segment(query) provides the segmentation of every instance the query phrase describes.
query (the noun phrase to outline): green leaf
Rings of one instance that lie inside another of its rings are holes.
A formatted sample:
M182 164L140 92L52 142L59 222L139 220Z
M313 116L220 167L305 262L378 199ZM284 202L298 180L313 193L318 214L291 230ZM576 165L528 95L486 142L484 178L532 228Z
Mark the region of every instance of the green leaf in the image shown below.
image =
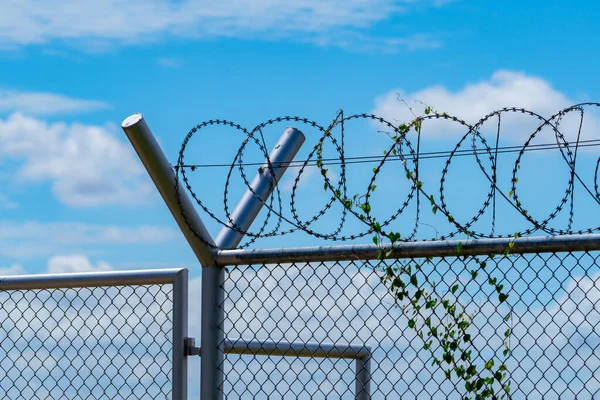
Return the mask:
M490 370L493 368L494 364L494 360L492 359L488 361L485 364L485 369Z
M455 294L459 287L459 285L457 284L453 286L451 290L453 294Z
M415 298L417 301L421 298L423 293L422 289L420 289L415 292Z
M463 246L462 242L458 242L456 249L457 249L457 253L460 254L462 250L462 246Z
M378 233L382 232L381 231L381 227L379 223L380 222L375 222L373 225L373 230Z
M410 278L411 285L412 283L414 286L418 286L418 280L416 275L412 275Z
M401 235L400 234L399 232L393 233L395 232L391 232L388 236L392 244L399 240Z
M508 297L508 295L504 293L500 293L498 298L499 298L500 303L502 303L506 301Z
M411 327L411 329L415 327L416 325L415 321L412 319L408 321L408 325L410 329Z
M476 386L477 390L480 390L483 386L485 382L483 378L479 378L476 383Z
M377 245L378 245L378 238L377 236L373 236L373 237L372 239L374 244Z
M396 277L392 283L393 287L404 287L404 283L402 281L400 277Z

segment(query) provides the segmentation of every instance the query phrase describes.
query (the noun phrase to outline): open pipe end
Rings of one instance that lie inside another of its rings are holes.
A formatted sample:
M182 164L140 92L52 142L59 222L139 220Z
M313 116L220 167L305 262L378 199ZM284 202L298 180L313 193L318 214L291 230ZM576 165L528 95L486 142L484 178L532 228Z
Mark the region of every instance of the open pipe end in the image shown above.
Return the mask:
M123 120L123 121L121 125L123 129L125 129L133 126L143 120L143 115L140 113L136 113L132 115Z

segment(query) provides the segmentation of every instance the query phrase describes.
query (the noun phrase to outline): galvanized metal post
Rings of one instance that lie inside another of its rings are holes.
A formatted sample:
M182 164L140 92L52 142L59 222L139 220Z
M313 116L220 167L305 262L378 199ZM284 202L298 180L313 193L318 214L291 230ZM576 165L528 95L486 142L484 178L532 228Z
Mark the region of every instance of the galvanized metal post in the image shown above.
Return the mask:
M173 284L173 343L172 356L173 360L172 379L173 385L172 398L175 399L187 400L187 390L188 370L187 359L185 351L185 339L187 335L188 325L188 269L183 269L174 277Z
M269 155L272 171L266 161L262 166L258 168L258 173L250 185L251 190L248 188L231 214L231 220L228 226L224 226L217 236L215 241L220 249L233 249L243 240L244 232L248 230L275 187L287 169L288 163L292 161L306 139L300 130L293 128L287 128ZM236 225L237 230L232 226Z
M298 130L294 128L287 128L269 155L272 169L270 172L268 162L264 163L250 186L254 193L248 188L231 215L231 221L229 226L223 227L216 239L217 247L228 249L234 248L243 240L245 230L247 231L274 189L305 140L304 135ZM201 366L201 400L219 400L223 398L222 386L223 382L223 372L222 367L225 351L223 326L224 318L223 302L224 298L224 269L220 267L203 267L202 278L202 309ZM231 228L234 224L238 229Z
M209 266L214 264L213 250L214 242L185 191L175 189L180 187L177 183L174 171L141 114L137 113L123 120L122 127L132 145L178 225L198 259L203 266ZM185 219L182 214L185 213Z
M370 392L371 370L371 355L370 350L368 353L356 359L355 364L356 371L355 386L355 400L371 400Z

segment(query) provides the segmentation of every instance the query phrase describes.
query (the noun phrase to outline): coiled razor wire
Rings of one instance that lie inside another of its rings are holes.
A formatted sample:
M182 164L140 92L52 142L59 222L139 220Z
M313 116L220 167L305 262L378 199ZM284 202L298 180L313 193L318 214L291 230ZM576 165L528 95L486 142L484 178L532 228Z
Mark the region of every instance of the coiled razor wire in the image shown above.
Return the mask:
M516 235L526 236L538 231L551 235L580 234L600 232L600 225L578 230L573 229L574 201L574 187L576 182L580 183L596 204L600 204L600 192L598 178L600 167L600 157L596 163L593 181L593 187L585 183L576 170L576 162L579 149L597 141L582 141L581 136L586 106L600 108L600 103L582 103L565 108L547 119L532 111L522 108L504 108L490 113L472 125L461 119L444 113L433 112L415 119L408 125L398 126L381 117L371 114L357 114L345 116L341 109L329 126L325 127L313 120L296 116L285 116L267 120L250 130L230 120L208 120L192 128L183 141L175 168L178 202L180 198L179 177L199 207L218 223L245 235L249 239L237 248L249 247L256 239L284 235L299 231L318 238L334 241L349 241L370 235L375 218L369 202L379 173L387 162L399 160L411 186L405 199L390 217L379 223L383 235L387 235L385 229L405 211L413 199L416 199L416 214L412 233L402 237L401 241L415 241L420 222L421 197L425 196L447 219L454 230L434 240L445 240L464 233L473 238L496 238ZM244 167L251 164L244 164L244 153L250 142L256 144L266 159L267 166L272 173L274 166L271 162L262 129L279 122L288 122L306 125L319 131L321 136L306 159L298 164L300 169L294 179L289 206L291 217L284 215L279 185L275 185L274 194L266 202L259 198L252 188ZM223 198L224 219L208 208L191 186L188 173L203 165L186 163L185 156L190 140L203 129L215 125L227 126L243 133L245 137L229 167ZM555 145L569 169L569 180L564 194L550 214L543 218L534 218L521 203L517 186L521 160L526 152L538 149L540 145L531 143L547 127L554 132ZM395 141L378 161L364 196L364 214L352 207L345 204L348 200L346 170L348 162L344 154L345 123L361 119L377 122L389 129ZM474 157L489 186L484 202L470 219L460 221L450 212L445 196L447 175L452 162L457 156L466 154L460 147L471 141L471 149L467 152ZM445 120L457 124L466 131L447 157L441 176L439 190L439 200L425 190L419 179L419 157L427 158L420 152L421 124L428 120ZM297 191L301 177L309 166L325 166L322 151L324 143L330 143L337 153L337 162L340 166L339 180L333 184L326 173L322 173L326 189L332 194L324 207L306 220L302 220L298 214ZM504 151L499 145L503 117L511 113L524 115L537 121L539 125L520 148L512 170L511 189L507 194L498 188L497 175L497 155ZM268 212L257 231L244 231L232 221L228 198L230 180L236 168L247 188L262 202ZM530 223L532 227L507 235L495 233L496 213L498 195L502 198ZM340 223L330 232L321 232L313 228L314 223L325 215L337 203L342 205ZM567 141L560 129L561 122L570 113L580 116L576 141L572 142ZM489 144L480 131L483 125L492 118L497 118L496 144ZM477 231L472 227L490 207L492 212L492 223L490 232ZM351 215L366 226L363 230L354 234L344 235L340 233ZM569 217L566 227L556 228L548 226L566 207ZM412 130L417 131L416 146L410 141L406 133ZM339 142L330 132L338 126L342 129ZM204 240L189 223L186 214L181 212L188 226L200 240ZM266 229L272 217L277 219L272 229ZM486 157L489 161L489 172L485 167L483 161ZM284 229L284 222L290 225Z

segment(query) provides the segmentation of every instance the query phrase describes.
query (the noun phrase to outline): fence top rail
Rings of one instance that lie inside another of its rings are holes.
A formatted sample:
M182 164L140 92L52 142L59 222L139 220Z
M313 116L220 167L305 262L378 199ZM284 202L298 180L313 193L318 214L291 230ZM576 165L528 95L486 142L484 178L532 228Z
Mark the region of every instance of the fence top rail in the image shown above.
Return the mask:
M55 274L37 274L0 277L0 290L20 290L43 289L73 288L90 287L165 284L174 283L175 279L186 269L182 268L178 269L166 269L144 270L90 272Z
M366 244L303 247L289 248L255 249L218 250L215 263L220 266L259 264L305 262L347 261L358 260L376 260L380 251L383 251L384 257L389 259L408 258L443 257L477 255L502 254L508 247L510 242L515 242L510 251L513 254L588 251L600 250L600 234L578 234L574 235L541 236L517 238L470 239L458 240L404 242L393 245L378 246L373 244ZM461 247L460 253L458 253L459 242Z

